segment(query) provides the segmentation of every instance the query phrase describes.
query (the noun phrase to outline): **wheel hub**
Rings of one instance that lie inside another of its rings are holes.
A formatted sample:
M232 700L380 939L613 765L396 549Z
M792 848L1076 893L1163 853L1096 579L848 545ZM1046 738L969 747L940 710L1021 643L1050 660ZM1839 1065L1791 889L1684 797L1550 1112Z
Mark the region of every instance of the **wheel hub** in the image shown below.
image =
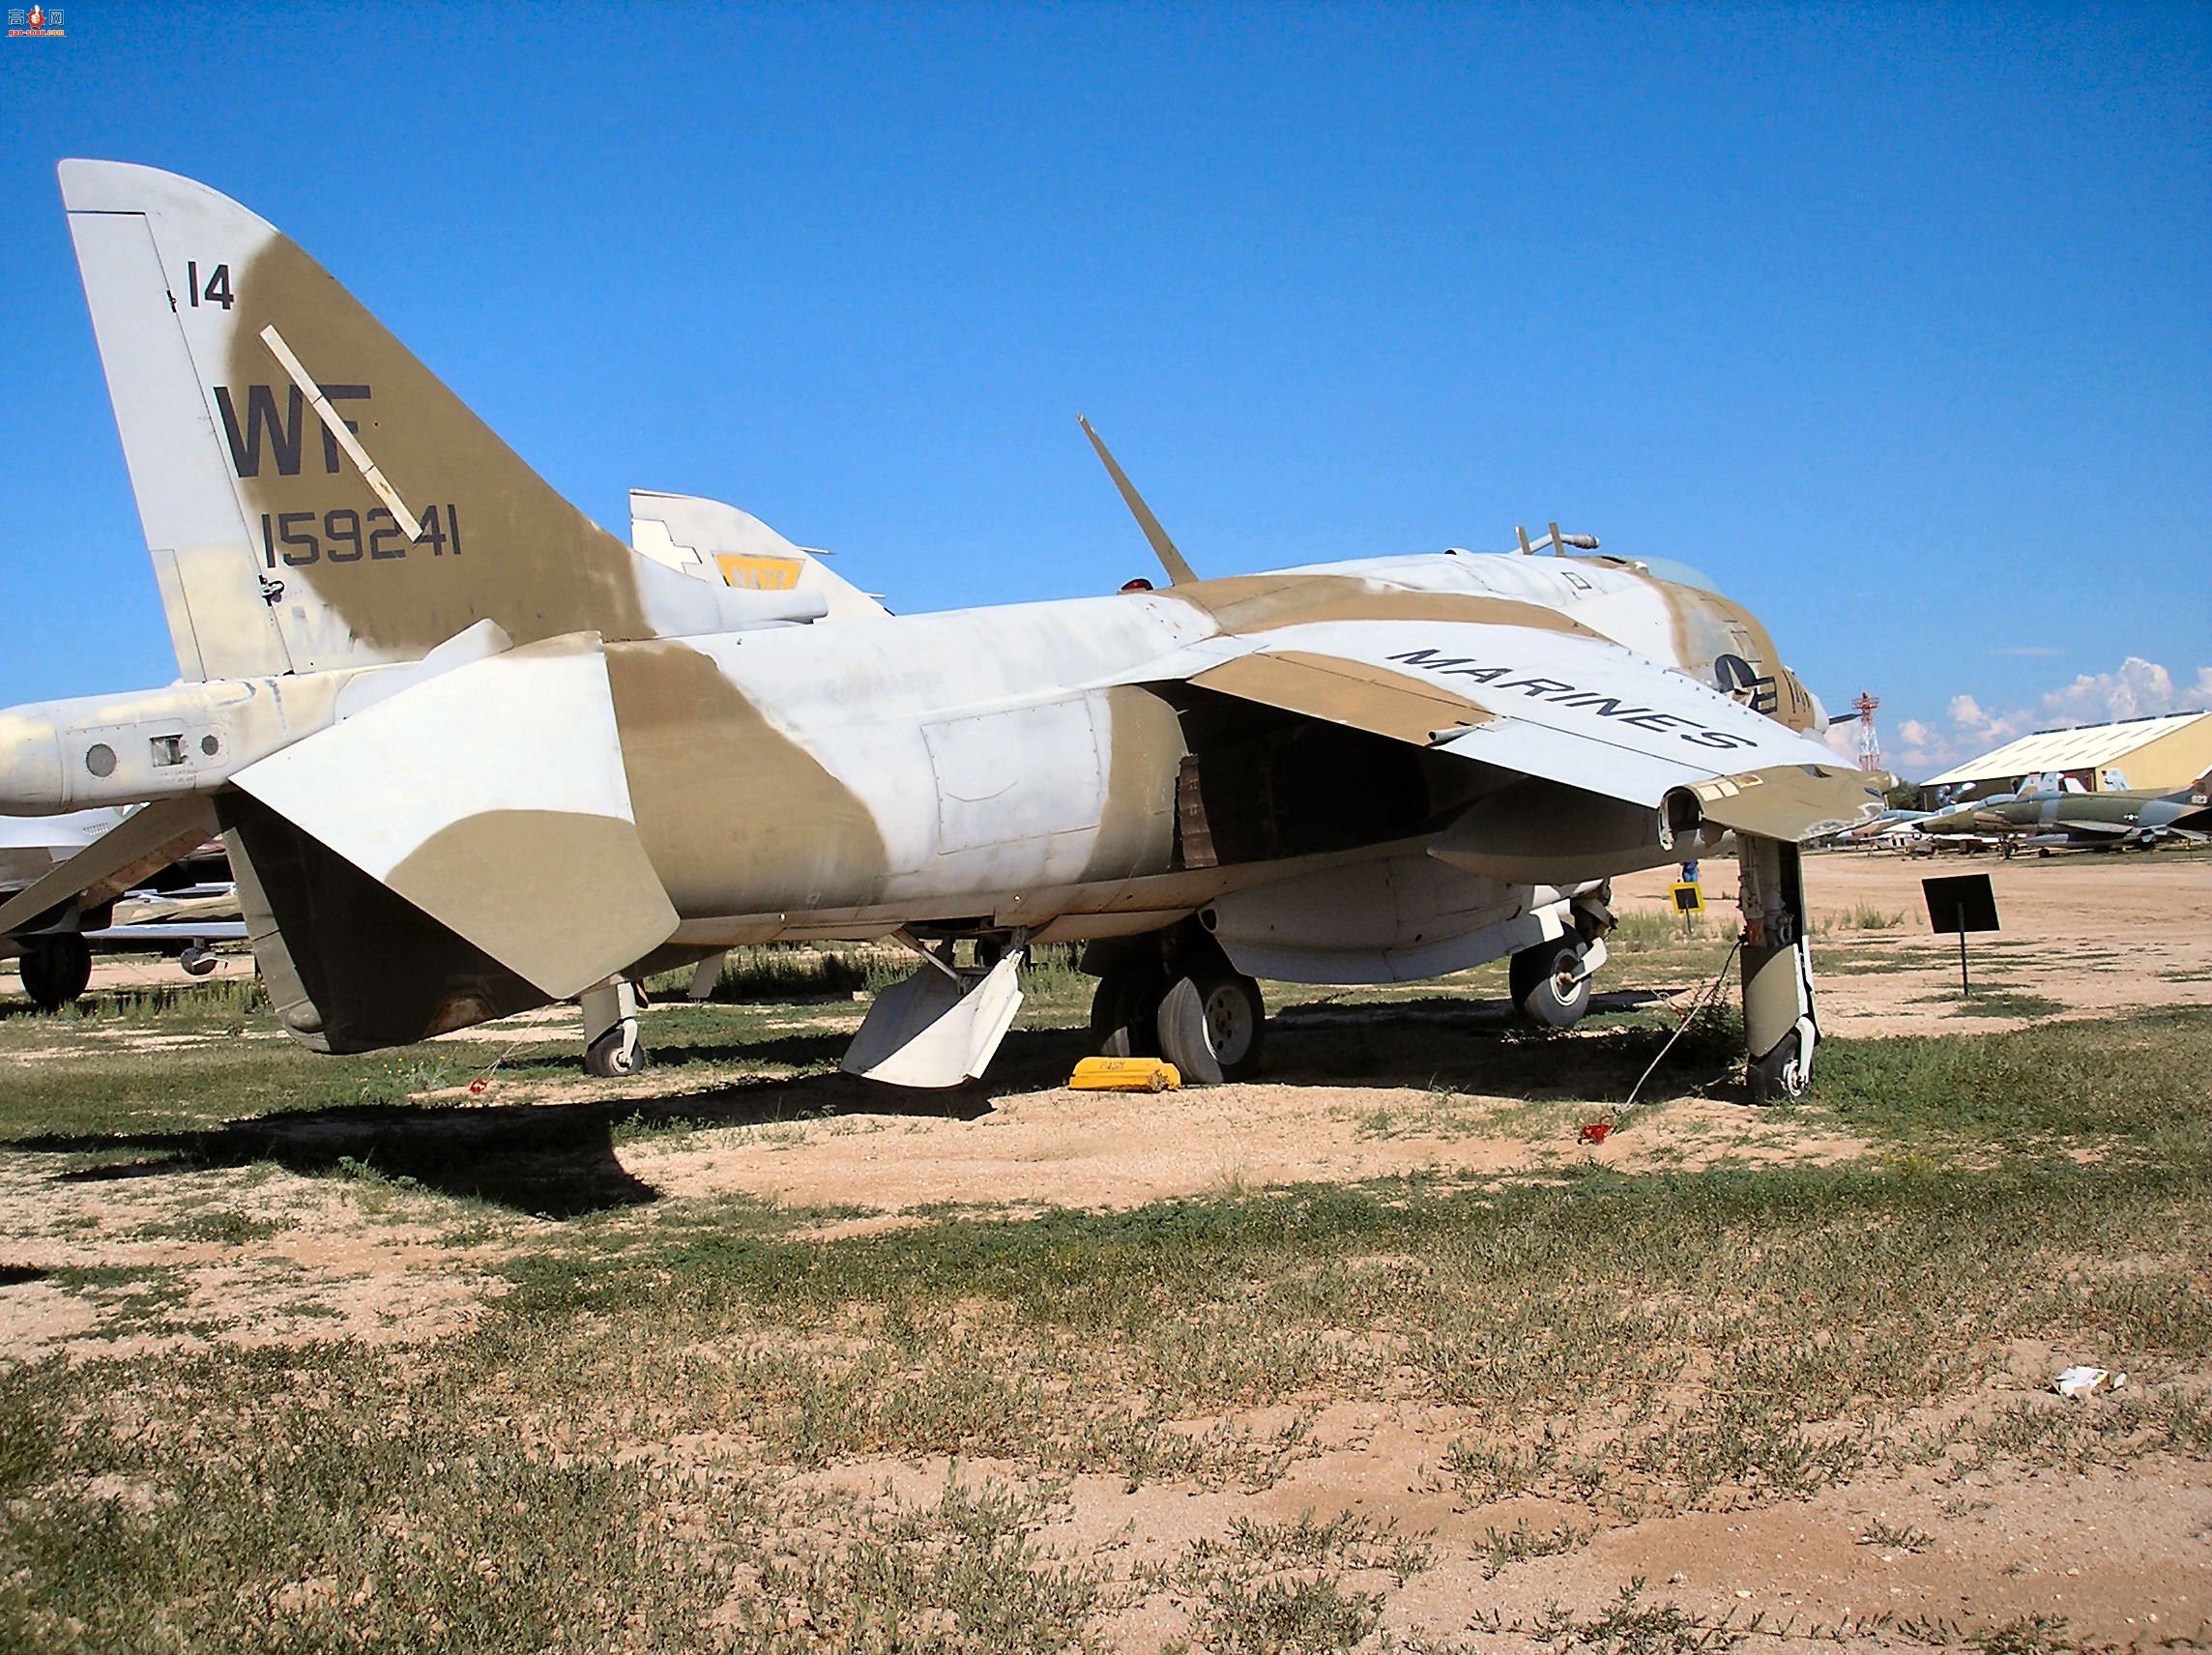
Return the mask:
M1233 1064L1241 1060L1249 1043L1251 1027L1243 999L1233 985L1222 984L1208 998L1205 1012L1208 1036L1217 1057L1225 1063Z

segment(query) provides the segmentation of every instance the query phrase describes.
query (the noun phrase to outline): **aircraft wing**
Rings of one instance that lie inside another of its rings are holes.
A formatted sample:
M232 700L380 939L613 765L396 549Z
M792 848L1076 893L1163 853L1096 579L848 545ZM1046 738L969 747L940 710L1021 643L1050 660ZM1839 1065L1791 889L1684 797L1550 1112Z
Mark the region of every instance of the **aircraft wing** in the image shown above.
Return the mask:
M2037 833L2050 843L2063 843L2069 840L2081 843L2095 843L2139 836L2158 829L2131 823L2062 819L2045 828L2040 824L2023 826L2017 831Z
M1859 824L1883 810L1886 780L1853 769L1821 741L1788 728L1685 675L1591 633L1514 624L1394 620L1314 621L1250 636L1217 636L1181 652L1162 677L1655 809L1677 789L1695 793L1708 820L1763 836L1795 840Z

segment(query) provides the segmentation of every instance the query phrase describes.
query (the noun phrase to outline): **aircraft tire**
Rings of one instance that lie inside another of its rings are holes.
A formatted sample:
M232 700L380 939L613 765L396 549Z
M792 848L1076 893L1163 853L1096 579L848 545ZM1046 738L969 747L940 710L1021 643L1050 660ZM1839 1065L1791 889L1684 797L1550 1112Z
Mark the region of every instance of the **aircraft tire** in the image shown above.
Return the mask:
M1209 1085L1244 1081L1258 1072L1264 1045L1266 1011L1259 986L1250 976L1210 967L1173 982L1160 1004L1156 1020L1161 1056L1177 1066L1185 1084Z
M187 974L193 977L203 977L213 973L218 963L215 954L195 943L187 946L178 956L178 964Z
M588 1074L597 1078L625 1078L638 1073L648 1066L649 1058L640 1033L634 1024L627 1027L618 1024L590 1044L585 1052L585 1067Z
M76 1001L88 987L92 965L90 945L75 934L63 934L25 941L18 967L24 992L42 1008L50 1012Z
M1567 1029L1578 1023L1589 1006L1593 980L1586 976L1578 981L1568 981L1581 967L1583 949L1579 939L1571 934L1517 952L1509 963L1509 989L1515 1005L1528 1020L1545 1028Z
M1123 969L1107 972L1099 980L1091 1007L1091 1028L1098 1055L1113 1057L1159 1057L1156 1026L1159 1003L1167 985L1158 970Z
M1800 1046L1798 1033L1793 1030L1775 1049L1762 1058L1750 1060L1747 1079L1752 1101L1756 1104L1785 1103L1804 1094L1806 1085L1803 1069L1797 1067Z

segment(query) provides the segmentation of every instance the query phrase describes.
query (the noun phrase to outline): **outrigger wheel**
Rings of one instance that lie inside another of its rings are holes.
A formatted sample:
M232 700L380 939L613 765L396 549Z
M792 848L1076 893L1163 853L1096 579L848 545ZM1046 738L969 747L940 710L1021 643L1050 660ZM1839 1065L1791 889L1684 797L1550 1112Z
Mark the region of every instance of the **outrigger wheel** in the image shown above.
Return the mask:
M1571 930L1557 939L1519 950L1509 961L1509 990L1513 1002L1529 1021L1545 1027L1563 1030L1576 1024L1589 1007L1593 977L1583 973L1584 948L1580 936Z
M586 991L581 1000L586 1036L585 1067L588 1074L599 1078L623 1078L638 1073L647 1066L650 1059L642 1038L642 997L634 984L618 976Z
M648 1058L637 1028L617 1026L592 1042L586 1049L585 1065L587 1073L597 1078L624 1078L637 1073L647 1066Z
M49 1013L79 999L89 985L92 961L90 946L79 934L64 933L24 940L18 970L24 993L38 1005Z

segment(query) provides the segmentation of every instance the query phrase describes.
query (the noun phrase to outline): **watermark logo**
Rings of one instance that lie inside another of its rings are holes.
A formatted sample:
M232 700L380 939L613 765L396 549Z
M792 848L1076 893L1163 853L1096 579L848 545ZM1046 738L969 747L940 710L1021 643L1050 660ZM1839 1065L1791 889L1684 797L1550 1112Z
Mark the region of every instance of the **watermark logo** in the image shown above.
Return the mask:
M35 4L27 10L10 9L8 15L8 38L64 38L66 34L64 13L59 9L50 9Z

